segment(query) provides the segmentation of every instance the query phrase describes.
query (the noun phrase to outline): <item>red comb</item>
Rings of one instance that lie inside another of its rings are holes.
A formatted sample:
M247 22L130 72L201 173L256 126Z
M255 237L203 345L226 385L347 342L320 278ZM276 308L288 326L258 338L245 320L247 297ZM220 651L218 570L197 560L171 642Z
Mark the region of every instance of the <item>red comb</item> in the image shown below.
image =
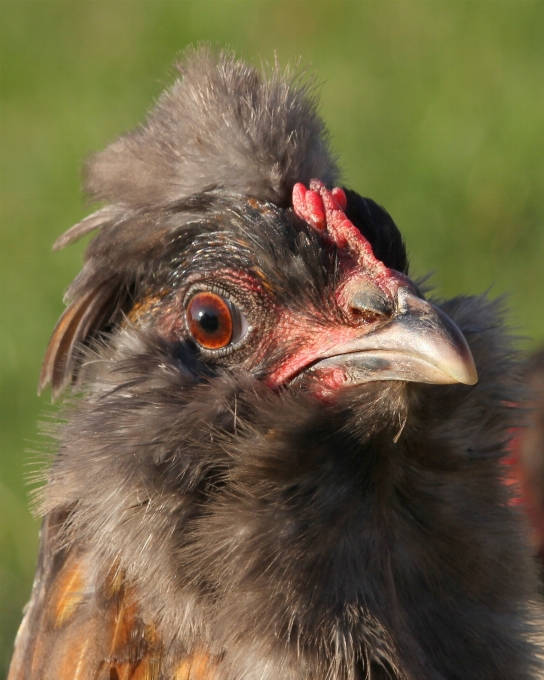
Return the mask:
M347 251L358 265L365 268L380 287L390 292L392 280L397 279L385 264L376 258L373 252L371 244L348 218L344 212L347 205L347 198L342 188L327 189L320 180L312 179L308 189L301 183L297 183L293 188L292 201L295 214L306 222L341 250Z

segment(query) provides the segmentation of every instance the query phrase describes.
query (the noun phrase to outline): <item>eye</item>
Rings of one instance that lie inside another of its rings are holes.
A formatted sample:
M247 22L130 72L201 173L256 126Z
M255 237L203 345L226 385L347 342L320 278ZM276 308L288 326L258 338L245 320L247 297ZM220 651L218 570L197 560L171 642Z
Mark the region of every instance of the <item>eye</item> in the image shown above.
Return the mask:
M189 331L196 342L205 349L212 350L222 349L242 339L248 328L247 320L237 307L221 296L211 292L198 292L189 299L186 310L187 323Z

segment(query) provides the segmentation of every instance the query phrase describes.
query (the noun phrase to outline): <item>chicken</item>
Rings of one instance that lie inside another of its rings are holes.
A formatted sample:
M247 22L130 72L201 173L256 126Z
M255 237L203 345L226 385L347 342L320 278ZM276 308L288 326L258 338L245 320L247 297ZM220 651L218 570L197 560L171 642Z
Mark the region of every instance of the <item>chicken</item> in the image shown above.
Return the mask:
M144 124L89 159L85 188L92 197L107 204L60 237L59 248L96 229L81 272L67 291L68 306L55 329L44 360L40 389L51 383L54 397L70 386L76 395L66 400L56 434L60 445L37 503L44 517L37 573L30 602L18 635L9 679L144 680L525 680L540 677L535 570L519 514L502 479L509 432L518 414L518 363L502 327L500 304L478 297L459 297L442 303L428 301L409 275L404 241L389 214L374 202L337 185L339 173L310 87L276 69L266 76L227 53L201 48L189 52L180 66L181 76L160 98Z

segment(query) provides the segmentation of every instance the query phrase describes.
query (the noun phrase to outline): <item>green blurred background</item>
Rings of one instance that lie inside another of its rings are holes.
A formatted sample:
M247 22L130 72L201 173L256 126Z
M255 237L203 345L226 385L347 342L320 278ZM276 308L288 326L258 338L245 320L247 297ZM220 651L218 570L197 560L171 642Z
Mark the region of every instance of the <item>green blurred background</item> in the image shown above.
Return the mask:
M1 107L1 301L0 612L0 676L4 675L22 607L28 597L35 564L38 526L29 513L25 478L32 469L33 452L42 448L35 422L52 414L49 395L36 398L36 383L47 339L63 307L61 294L80 266L83 243L53 255L49 246L58 235L89 212L78 191L81 159L136 124L172 76L171 63L185 45L202 40L231 46L253 63L273 60L275 51L282 65L299 59L319 74L323 114L330 127L334 149L340 154L346 184L386 206L404 232L416 274L435 270L434 284L441 295L490 290L493 296L509 291L513 321L528 338L524 346L530 350L544 340L544 2L329 1L277 0L163 1L0 1Z

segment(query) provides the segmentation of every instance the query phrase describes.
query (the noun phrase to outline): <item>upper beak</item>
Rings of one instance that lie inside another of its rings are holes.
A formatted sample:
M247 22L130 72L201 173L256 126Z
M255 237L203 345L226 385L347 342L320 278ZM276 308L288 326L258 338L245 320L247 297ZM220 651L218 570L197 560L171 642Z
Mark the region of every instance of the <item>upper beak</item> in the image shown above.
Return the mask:
M440 384L463 383L471 386L479 380L471 352L462 333L452 320L436 306L416 296L409 288L401 287L398 291L395 312L391 320L362 336L331 349L328 357L324 358L305 371L307 375L325 370L342 369L349 383L356 384L372 381L393 380Z

